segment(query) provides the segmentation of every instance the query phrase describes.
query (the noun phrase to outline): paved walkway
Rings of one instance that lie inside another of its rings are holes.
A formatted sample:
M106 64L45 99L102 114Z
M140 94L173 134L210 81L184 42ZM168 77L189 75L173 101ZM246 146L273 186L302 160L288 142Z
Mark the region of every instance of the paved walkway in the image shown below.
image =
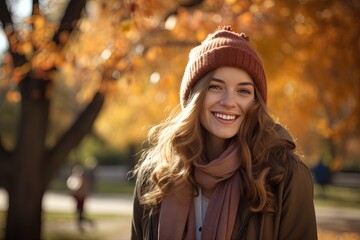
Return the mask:
M86 204L87 211L94 213L101 213L131 215L132 211L132 196L128 195L117 195L95 194L90 196ZM65 193L53 192L46 192L43 199L43 211L64 212L74 212L75 205L74 200L71 196ZM2 189L0 189L0 210L3 210L7 208L7 196L6 192Z

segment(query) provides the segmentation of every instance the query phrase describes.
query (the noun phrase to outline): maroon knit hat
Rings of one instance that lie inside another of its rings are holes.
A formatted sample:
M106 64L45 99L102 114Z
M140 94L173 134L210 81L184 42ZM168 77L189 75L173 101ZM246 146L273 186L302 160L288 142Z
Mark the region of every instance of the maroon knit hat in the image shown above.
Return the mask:
M189 55L189 59L182 81L180 91L180 99L182 107L184 107L187 100L192 89L199 80L207 73L219 67L224 66L238 67L239 68L246 71L251 77L265 103L267 100L267 86L264 68L262 62L255 51L250 46L248 42L249 38L243 33L239 34L233 31L230 26L217 27L219 28L213 33L209 34L207 38L198 46L192 49Z

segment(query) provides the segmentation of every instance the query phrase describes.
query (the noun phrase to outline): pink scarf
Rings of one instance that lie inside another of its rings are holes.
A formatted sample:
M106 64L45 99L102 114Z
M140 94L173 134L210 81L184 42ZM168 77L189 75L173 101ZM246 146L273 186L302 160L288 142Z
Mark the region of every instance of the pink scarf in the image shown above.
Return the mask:
M203 188L208 189L215 189L211 197L208 207L203 225L202 238L207 240L216 239L230 239L232 234L240 198L240 177L237 171L240 165L238 152L236 146L230 146L220 157L208 163L203 158L193 163L195 167L194 173L196 182ZM184 184L167 195L166 195L161 204L158 234L159 239L178 239L195 240L195 220L194 197L194 191L192 186Z

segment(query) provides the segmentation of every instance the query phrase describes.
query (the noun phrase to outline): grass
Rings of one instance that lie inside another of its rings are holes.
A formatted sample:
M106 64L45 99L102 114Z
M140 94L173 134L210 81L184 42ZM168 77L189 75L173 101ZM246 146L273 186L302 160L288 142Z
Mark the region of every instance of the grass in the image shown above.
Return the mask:
M71 213L50 213L44 213L44 223L43 236L45 240L80 240L84 239L89 240L120 239L130 239L130 216L126 215L110 214L88 214L87 217L93 221L95 225L94 226L86 225L84 224L85 230L84 234L78 230L77 225L76 217Z
M360 188L355 188L330 185L323 189L318 185L316 184L314 188L314 191L315 197L314 201L316 205L325 206L331 206L355 208L360 209Z
M47 221L62 220L66 221L69 220L76 220L75 217L76 216L72 213L66 212L44 212L43 216L43 220ZM121 217L125 217L125 215L111 214L94 213L91 213L87 214L87 218L88 217L96 221L96 220L113 219Z
M43 231L42 235L44 240L95 240L118 239L130 239L130 215L106 214L88 214L87 217L91 219L95 224L93 228L89 225L84 225L86 231L83 233L78 230L77 225L76 217L73 213L59 212L43 212ZM4 230L6 212L0 210L0 239L3 239L1 235Z

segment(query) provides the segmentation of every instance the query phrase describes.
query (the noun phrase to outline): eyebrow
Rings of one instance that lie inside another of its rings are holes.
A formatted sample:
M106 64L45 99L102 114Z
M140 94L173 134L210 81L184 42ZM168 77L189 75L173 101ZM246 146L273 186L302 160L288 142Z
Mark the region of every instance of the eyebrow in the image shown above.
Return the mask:
M225 83L225 81L224 80L213 77L212 77L211 81L213 81L221 83ZM251 82L241 82L237 85L241 85L244 86L242 85L247 86L245 85L250 85L254 86L255 85Z

